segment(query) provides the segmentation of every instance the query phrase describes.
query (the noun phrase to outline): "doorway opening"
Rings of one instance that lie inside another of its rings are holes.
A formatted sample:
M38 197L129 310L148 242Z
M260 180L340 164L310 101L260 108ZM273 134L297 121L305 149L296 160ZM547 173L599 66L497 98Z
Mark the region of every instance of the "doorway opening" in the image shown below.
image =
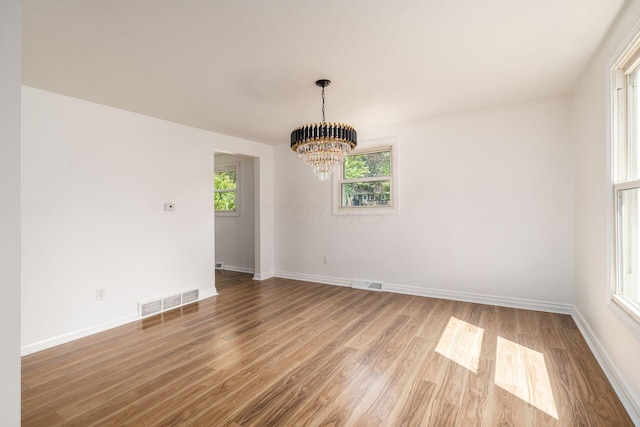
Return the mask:
M222 275L226 272L246 273L252 275L257 272L256 237L259 232L259 200L258 196L259 182L258 159L254 157L230 153L214 152L214 202L215 216L214 249L216 276Z

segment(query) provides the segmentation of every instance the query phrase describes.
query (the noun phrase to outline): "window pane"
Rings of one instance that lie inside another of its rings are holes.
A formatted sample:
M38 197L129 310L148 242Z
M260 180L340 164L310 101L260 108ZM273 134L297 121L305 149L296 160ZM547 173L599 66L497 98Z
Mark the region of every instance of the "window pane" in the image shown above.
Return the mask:
M341 187L342 194L341 201L341 207L364 206L391 206L390 201L390 180L383 181L375 181L352 183L344 183Z
M214 206L216 211L235 211L236 207L236 192L222 192L220 193L214 193Z
M640 68L629 74L628 79L628 137L626 147L622 147L626 157L626 167L622 167L622 180L634 180L640 178L640 169L639 165L640 161L639 151L640 97L638 92L640 81Z
M220 171L215 173L214 178L214 190L236 189L236 174L235 170L228 170L224 171Z
M617 204L618 202L618 228L617 232L618 252L618 273L619 279L617 293L624 297L633 305L640 309L640 260L639 245L640 241L639 237L640 211L639 207L640 193L640 189L634 188L635 189L622 190L618 191Z
M360 154L345 157L344 164L344 179L355 179L373 177L385 177L390 176L390 169L391 165L390 158L390 150L377 152Z

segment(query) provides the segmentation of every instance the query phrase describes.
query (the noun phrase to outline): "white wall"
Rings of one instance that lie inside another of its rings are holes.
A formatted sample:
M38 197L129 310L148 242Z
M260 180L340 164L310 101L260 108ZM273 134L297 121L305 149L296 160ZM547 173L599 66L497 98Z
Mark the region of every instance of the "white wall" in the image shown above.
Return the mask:
M250 157L216 153L214 162L216 167L224 165L239 164L238 182L239 194L239 216L231 216L216 215L215 226L215 244L216 262L223 262L225 269L254 273L255 258L254 254L255 238L254 228L255 224L254 217L255 204L254 199L254 160Z
M292 277L300 273L345 283L353 278L380 280L388 284L410 287L419 293L425 289L560 303L572 303L572 218L570 149L568 127L568 99L561 98L441 118L387 129L359 130L359 141L396 136L399 176L400 215L342 217L331 215L331 183L321 183L286 145L276 149L276 210L275 215L277 275ZM328 265L322 265L322 255L329 255Z
M257 156L261 162L261 177L267 189L272 187L272 147L208 132L23 86L22 133L22 338L23 352L32 351L136 318L136 302L179 290L198 287L204 295L214 293L214 218L212 206L214 151L219 149ZM272 226L268 215L263 215L261 225L260 273L272 272ZM106 288L106 301L96 302L96 288ZM270 191L260 193L260 202L272 206ZM175 212L164 212L164 202L175 202Z
M0 335L2 342L0 346L0 418L4 426L20 426L20 368L20 212L20 93L21 71L20 42L20 0L10 0L0 3L0 188L0 199L4 205L0 212L0 282L5 303L0 311Z
M575 305L604 351L630 393L629 398L636 401L636 416L640 418L640 370L638 364L640 360L640 340L632 335L630 331L613 312L609 297L610 275L610 243L607 235L611 231L608 208L611 196L609 187L607 150L608 138L607 121L608 109L606 84L609 77L609 63L615 52L640 16L640 2L628 2L597 54L586 69L573 97L571 121L572 125L574 185L575 285Z

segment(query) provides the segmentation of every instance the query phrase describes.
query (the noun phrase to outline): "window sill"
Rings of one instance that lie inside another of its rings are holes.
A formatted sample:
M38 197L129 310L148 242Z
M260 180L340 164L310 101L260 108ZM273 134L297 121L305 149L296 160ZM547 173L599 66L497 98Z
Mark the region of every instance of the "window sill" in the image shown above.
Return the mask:
M636 312L637 310L632 307L623 299L613 294L610 303L608 304L609 308L636 338L640 339L640 315Z
M349 208L334 207L333 212L334 215L351 216L382 215L392 215L399 214L399 211L397 207L371 207Z
M236 217L240 216L240 213L237 211L223 212L225 211L216 211L215 214L216 217Z

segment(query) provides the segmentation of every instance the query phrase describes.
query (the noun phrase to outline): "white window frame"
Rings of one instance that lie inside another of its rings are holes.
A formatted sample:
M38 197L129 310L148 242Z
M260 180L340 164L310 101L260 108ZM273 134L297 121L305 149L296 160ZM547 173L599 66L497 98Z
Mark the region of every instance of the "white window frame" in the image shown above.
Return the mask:
M223 211L215 210L215 216L240 216L240 165L238 161L233 163L229 163L217 165L214 168L214 175L220 172L234 170L236 179L236 186L234 190L217 190L216 191L214 187L214 193L235 192L235 210Z
M608 149L609 159L609 175L611 194L609 200L610 248L610 278L609 295L611 303L610 308L636 336L640 337L640 309L631 303L619 291L622 280L620 257L622 251L618 233L620 228L618 206L618 198L621 191L637 188L640 189L640 179L629 180L621 178L620 170L627 167L626 158L628 138L628 75L640 67L640 27L636 27L633 32L635 36L627 38L611 62L609 87L610 97L610 130L609 134L610 142Z
M378 181L386 179L386 177L378 177L366 178L355 180L343 180L343 163L339 165L333 175L333 215L366 215L399 214L398 177L398 151L395 139L384 139L357 143L357 148L349 155L356 155L389 150L390 152L390 175L388 178L390 181L390 206L375 206L341 207L342 193L342 183L364 181Z

